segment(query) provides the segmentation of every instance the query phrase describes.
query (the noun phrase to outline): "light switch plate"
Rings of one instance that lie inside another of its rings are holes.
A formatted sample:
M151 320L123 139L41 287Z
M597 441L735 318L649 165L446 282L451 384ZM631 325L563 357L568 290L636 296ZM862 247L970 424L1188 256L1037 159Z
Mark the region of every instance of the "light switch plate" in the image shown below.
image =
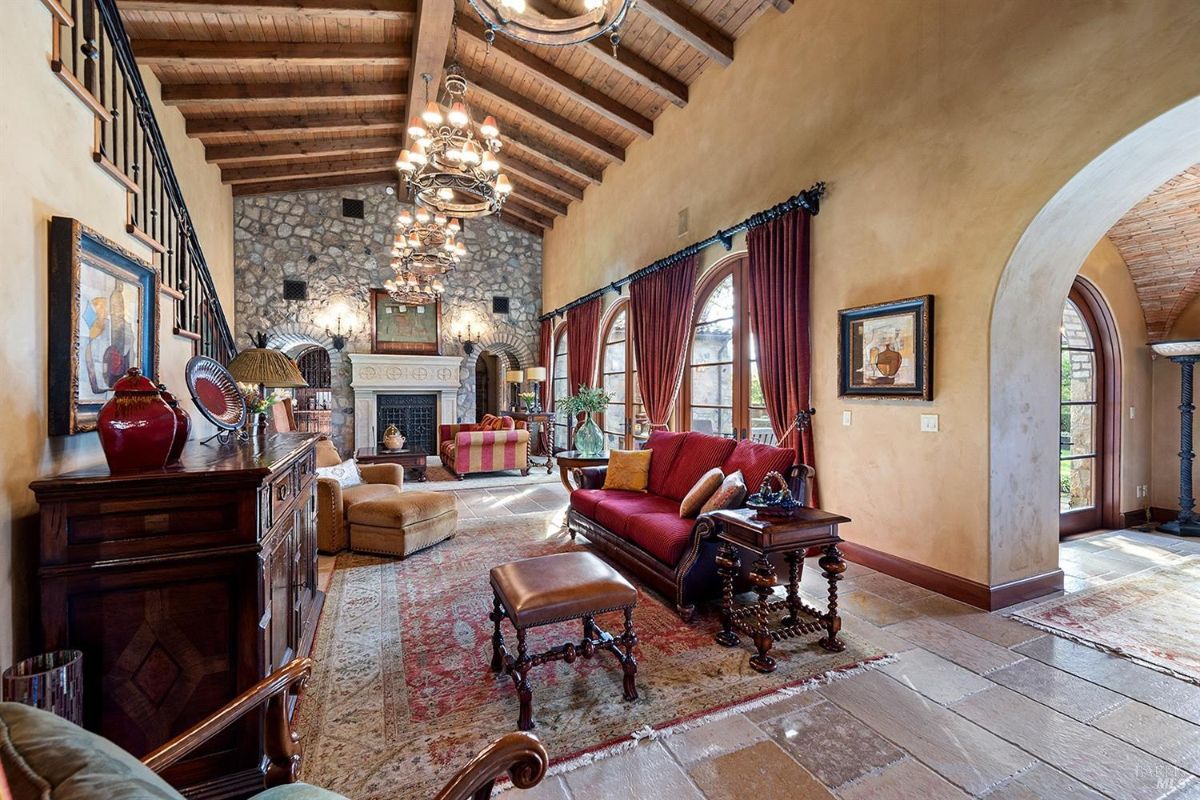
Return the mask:
M851 426L852 422L852 412L848 410L843 410L842 421L843 426Z
M939 429L939 417L935 414L922 414L920 420L920 429L924 432L937 432Z

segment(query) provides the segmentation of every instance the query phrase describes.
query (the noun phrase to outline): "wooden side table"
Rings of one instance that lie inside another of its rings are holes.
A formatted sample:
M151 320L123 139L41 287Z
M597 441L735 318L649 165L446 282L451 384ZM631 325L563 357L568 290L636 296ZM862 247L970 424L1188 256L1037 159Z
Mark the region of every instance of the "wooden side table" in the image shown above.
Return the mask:
M397 451L389 451L373 446L361 448L356 452L355 460L364 464L381 463L392 463L400 465L411 472L418 482L427 482L427 455L423 450L416 448L407 448Z
M818 643L828 651L839 652L846 646L838 637L842 622L837 612L837 584L846 568L837 545L842 541L837 532L839 523L850 522L849 518L813 508L804 508L798 517L782 520L757 519L751 509L733 509L714 512L715 534L721 543L715 561L722 580L721 612L722 628L715 636L716 642L728 648L741 643L736 631L751 637L758 652L748 662L755 671L766 673L774 671L777 662L769 654L774 642L821 631L826 633ZM822 612L804 603L798 594L805 553L811 547L824 547L824 554L818 561L829 584L827 611ZM734 584L741 568L739 548L757 554L750 576L757 602L734 607ZM768 556L782 553L789 566L786 599L770 601L778 576ZM781 611L787 612L780 621L771 619Z
M529 461L531 466L544 466L547 474L551 473L554 461L550 435L553 423L553 414L549 412L531 412L513 411L506 414L516 420L524 421L531 430ZM535 457L545 458L545 462L536 461ZM536 426L536 439L533 435L533 426Z
M578 468L608 465L609 453L605 451L596 456L585 456L578 452L569 450L557 453L555 457L559 467L561 482L569 493L573 492L577 487L572 485L569 475L571 470Z

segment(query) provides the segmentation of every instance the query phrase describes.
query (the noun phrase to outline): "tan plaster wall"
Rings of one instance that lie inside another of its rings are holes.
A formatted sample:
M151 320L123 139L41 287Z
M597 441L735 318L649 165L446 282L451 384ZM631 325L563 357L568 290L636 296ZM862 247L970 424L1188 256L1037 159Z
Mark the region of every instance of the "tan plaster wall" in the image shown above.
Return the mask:
M125 191L90 160L94 125L89 110L53 75L48 64L52 17L39 2L24 2L7 5L0 46L5 55L0 84L5 101L0 107L0 142L8 156L0 161L0 242L5 256L0 262L5 309L0 316L0 375L4 375L4 413L0 415L0 475L4 479L0 500L0 666L29 654L36 625L31 609L36 555L36 506L26 486L37 477L102 461L95 433L49 439L46 435L47 378L47 264L49 219L56 215L73 217L146 258L150 254L125 232ZM226 290L232 285L231 201L227 187L199 185L216 176L193 151L176 155L182 129L176 110L156 107L208 256ZM170 335L166 318L160 336L160 374L169 387L182 389L182 367L191 353L191 343ZM228 240L221 246L221 230Z
M1124 512L1142 509L1145 501L1137 496L1137 485L1149 485L1151 478L1151 460L1150 439L1152 419L1151 360L1147 341L1145 320L1129 270L1116 247L1108 238L1099 241L1080 269L1080 274L1091 281L1103 297L1116 323L1122 371L1121 392L1121 415L1120 502L1118 510Z
M1001 273L1024 229L1058 189L1099 153L1133 129L1200 93L1193 43L1200 37L1200 6L1183 0L1124 3L1023 1L964 6L957 0L862 3L813 0L781 16L771 12L739 40L733 66L710 69L693 85L687 109L668 108L656 122L654 138L629 147L626 164L607 168L603 185L593 186L546 235L544 308L554 308L823 179L831 189L813 229L813 367L817 470L826 506L856 519L844 532L854 541L980 582L998 583L1054 568L1057 540L1045 540L1046 508L1053 509L1054 432L1044 430L1046 482L1022 474L989 496L989 320ZM836 309L925 293L937 295L935 397L932 403L839 400L836 390ZM1066 266L1064 286L1021 289L1055 316L1086 251ZM994 567L989 541L991 503L1012 506ZM921 413L940 415L940 433L919 432ZM688 207L692 234L676 237L677 211ZM1057 326L1047 313L1041 338L1050 354ZM842 410L853 411L853 425L842 427ZM1019 540L1025 536L1042 536L1033 547ZM1019 401L1003 412L1023 415Z

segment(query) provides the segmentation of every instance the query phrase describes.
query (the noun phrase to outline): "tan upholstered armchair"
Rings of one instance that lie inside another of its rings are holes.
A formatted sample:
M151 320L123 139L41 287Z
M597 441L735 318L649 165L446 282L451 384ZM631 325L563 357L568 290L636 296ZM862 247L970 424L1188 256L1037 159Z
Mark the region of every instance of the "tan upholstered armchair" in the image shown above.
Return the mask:
M369 500L377 500L400 492L403 484L403 467L396 464L361 464L358 469L365 483L343 489L337 481L330 478L317 477L317 501L318 549L325 553L335 553L347 548L349 544L348 526L346 522L346 514L352 505ZM315 459L317 468L336 466L344 461L328 438L322 437L316 444Z

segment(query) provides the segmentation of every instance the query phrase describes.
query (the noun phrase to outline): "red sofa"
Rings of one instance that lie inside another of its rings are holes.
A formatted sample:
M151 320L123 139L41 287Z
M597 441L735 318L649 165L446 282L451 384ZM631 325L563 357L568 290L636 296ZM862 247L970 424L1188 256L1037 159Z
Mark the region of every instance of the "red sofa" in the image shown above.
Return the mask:
M694 613L696 603L718 595L720 587L714 563L716 544L711 538L712 526L705 514L694 520L679 517L680 502L702 474L717 466L727 475L741 469L749 492L753 493L770 470L784 473L798 499L804 502L813 470L805 465L793 465L794 451L746 440L740 441L702 433L661 431L653 433L643 448L652 450L648 492L602 489L606 467L576 470L578 488L571 494L567 525L572 536L583 534L594 549L670 599L686 620Z

